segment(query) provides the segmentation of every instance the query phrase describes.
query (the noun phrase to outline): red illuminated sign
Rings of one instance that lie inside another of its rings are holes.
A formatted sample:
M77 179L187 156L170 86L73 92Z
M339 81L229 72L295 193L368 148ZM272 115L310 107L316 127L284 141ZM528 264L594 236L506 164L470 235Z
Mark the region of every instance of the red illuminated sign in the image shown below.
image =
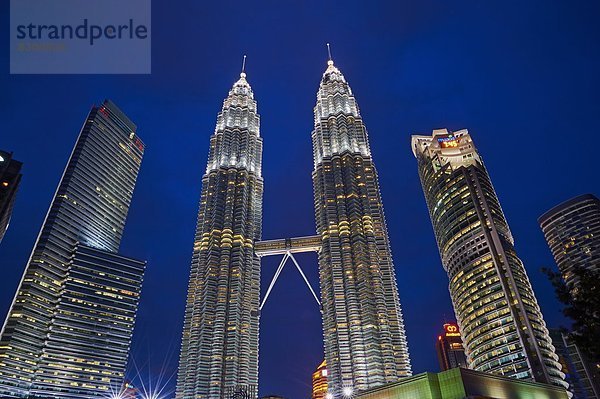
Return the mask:
M445 323L444 326L445 336L448 337L460 337L460 334L459 329L457 325L453 323Z

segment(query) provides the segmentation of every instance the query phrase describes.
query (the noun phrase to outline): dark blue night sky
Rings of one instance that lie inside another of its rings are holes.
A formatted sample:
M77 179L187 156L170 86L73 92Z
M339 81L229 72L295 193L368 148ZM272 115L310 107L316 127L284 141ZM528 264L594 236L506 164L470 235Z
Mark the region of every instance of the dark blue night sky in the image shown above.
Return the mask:
M311 133L316 90L327 59L325 43L331 41L334 60L352 86L369 132L373 155L379 174L414 372L438 371L434 342L443 321L454 318L444 275L410 147L410 135L444 127L453 130L468 128L483 155L548 324L553 327L564 323L550 285L539 269L554 263L535 219L545 211L565 199L587 192L599 193L596 130L600 124L600 23L600 3L593 1L530 1L526 2L444 1L331 2L263 0L248 2L153 1L152 74L132 76L33 76L8 74L8 0L0 4L0 17L5 39L0 42L0 148L14 152L15 158L24 162L23 177L11 227L0 247L0 317L4 317L76 137L91 105L109 97L134 120L147 147L122 244L123 254L149 260L134 341L133 357L141 371L156 377L164 365L167 377L176 371L188 274L202 175L206 165L209 141L221 103L239 73L243 53L248 55L247 74L258 102L264 140L263 172L265 181L263 238L276 238L314 234ZM311 373L322 359L322 336L319 310L297 271L288 264L261 314L260 394L275 393L294 399L309 398ZM309 254L298 257L314 286L318 286L316 256ZM263 261L263 293L279 259Z

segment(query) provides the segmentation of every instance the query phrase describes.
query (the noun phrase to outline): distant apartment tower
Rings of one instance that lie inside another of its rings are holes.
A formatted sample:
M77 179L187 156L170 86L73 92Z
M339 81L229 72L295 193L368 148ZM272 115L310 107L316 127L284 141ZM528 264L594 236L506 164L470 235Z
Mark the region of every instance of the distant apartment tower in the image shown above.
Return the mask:
M592 194L586 194L571 199L551 209L539 218L539 223L561 274L571 292L575 292L577 284L576 277L571 273L574 266L592 270L600 270L600 200Z
M15 200L21 177L20 171L22 166L21 162L17 161L12 158L12 153L0 150L0 242L1 242L8 228L10 222Z
M418 162L418 169L444 269L448 273L450 293L463 340L469 369L567 387L538 304L524 267L515 250L512 236L484 163L466 129L452 133L442 129L433 131L431 136L412 136L412 150Z
M117 254L145 146L136 134L136 127L111 101L107 100L100 106L94 106L87 116L53 199L5 322L0 337L0 397L77 399L105 396L120 389L123 382L140 293L145 263Z
M255 253L254 243L261 238L263 183L261 171L263 141L260 135L260 119L252 90L243 71L224 101L210 143L207 167L203 179L188 289L176 391L176 399L191 399L256 398L258 394L258 354L260 274L260 260Z
M573 399L600 399L600 370L598 366L589 360L585 353L577 346L569 336L558 329L550 329L550 335L566 376L566 380L569 384L569 390L573 395Z
M317 368L312 375L312 399L324 399L326 396L328 388L327 384L327 380L328 372L326 366L326 362L324 359Z
M452 368L459 367L467 368L467 361L458 325L455 323L445 323L443 326L443 332L438 337L436 344L436 349L441 371L445 371Z

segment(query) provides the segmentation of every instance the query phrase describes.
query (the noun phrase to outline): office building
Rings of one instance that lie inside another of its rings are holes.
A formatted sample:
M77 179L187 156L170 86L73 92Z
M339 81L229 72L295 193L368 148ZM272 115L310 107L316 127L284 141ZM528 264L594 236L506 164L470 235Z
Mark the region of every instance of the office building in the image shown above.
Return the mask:
M467 362L461 337L459 328L456 323L445 323L443 326L443 331L438 337L436 343L436 350L440 367L442 371L457 367L467 368Z
M12 153L0 150L0 242L1 242L9 226L15 201L16 195L20 182L22 176L20 172L22 165L22 163L13 159Z
M328 391L336 398L351 392L357 392L397 380L412 374L403 320L377 174L371 154L367 131L351 88L340 71L330 59L321 80L314 109L314 128L312 135L314 162L313 179L317 232L323 242L319 255L319 265L325 353L328 373Z
M58 397L62 399L92 398L107 394L122 386L140 292L145 263L117 254L145 146L137 136L135 124L111 101L107 100L102 105L92 107L84 123L54 196L4 324L0 339L0 397L36 398Z
M514 248L514 241L486 168L467 129L452 133L443 128L426 136L412 136L412 149L418 163L418 170L444 269L448 273L450 293L465 349L469 368L498 375L567 387L545 323L524 267Z
M246 79L246 75L243 71L230 91L217 118L216 129L211 137L207 167L203 179L188 289L176 391L176 399L217 399L235 397L258 398L258 358L260 262L253 245L261 236L263 181L261 173L262 139L259 134L260 121L253 92Z

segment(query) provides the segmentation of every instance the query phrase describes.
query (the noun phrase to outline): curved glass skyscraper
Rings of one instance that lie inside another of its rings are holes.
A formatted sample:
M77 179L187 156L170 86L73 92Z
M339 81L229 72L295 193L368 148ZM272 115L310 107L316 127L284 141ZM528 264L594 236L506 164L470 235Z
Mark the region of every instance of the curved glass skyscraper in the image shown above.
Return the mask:
M571 199L549 210L539 218L539 223L558 267L572 295L576 295L578 283L577 278L573 273L573 268L578 267L590 270L600 270L600 200L592 194L585 194Z
M314 128L312 135L314 158L313 180L317 231L322 240L319 262L325 351L328 373L328 391L336 397L378 386L412 375L407 344L377 174L371 155L367 132L353 94L343 75L330 59L321 80L314 112Z
M246 74L242 73L239 80L234 84L223 104L214 133L211 137L207 168L203 179L186 306L176 393L176 397L188 399L229 397L238 391L252 398L257 397L260 261L254 250L254 244L261 236L263 181L261 174L262 140L259 134L260 121L252 90L246 79Z
M466 129L452 133L442 129L433 131L432 136L412 136L412 150L417 159L419 173L438 245L443 266L449 276L449 289L464 343L469 367L476 370L522 379L527 379L567 387L544 321L522 262L517 256L512 236L487 171Z

